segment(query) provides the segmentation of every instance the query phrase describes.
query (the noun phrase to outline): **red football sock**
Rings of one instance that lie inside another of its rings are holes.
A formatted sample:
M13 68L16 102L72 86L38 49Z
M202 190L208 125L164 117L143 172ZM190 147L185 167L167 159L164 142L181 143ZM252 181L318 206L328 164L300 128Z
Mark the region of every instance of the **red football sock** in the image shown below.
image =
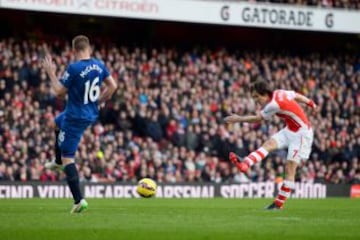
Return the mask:
M282 186L281 187L276 199L275 199L274 203L279 207L282 208L285 202L290 196L291 192L294 188L295 183L291 181L285 180Z
M268 151L265 148L261 147L255 151L251 153L246 157L245 156L244 162L250 166L251 166L262 160L268 155Z

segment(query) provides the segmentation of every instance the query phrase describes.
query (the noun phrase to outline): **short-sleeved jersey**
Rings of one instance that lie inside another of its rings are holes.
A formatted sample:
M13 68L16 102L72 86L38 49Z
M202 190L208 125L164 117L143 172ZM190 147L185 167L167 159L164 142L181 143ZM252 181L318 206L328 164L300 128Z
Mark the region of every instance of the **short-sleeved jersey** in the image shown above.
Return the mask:
M98 107L98 99L100 95L100 87L104 79L109 76L109 72L106 68L103 63L98 60L91 58L92 59L81 60L73 63L68 66L60 81L68 90L68 97L65 111L65 117L70 120L81 120L94 122L97 118L99 112Z
M296 132L302 127L306 128L310 128L310 123L303 109L295 100L296 93L293 91L279 90L273 91L272 100L268 103L260 113L264 119L268 119L275 114L281 118L285 120L287 127L292 131Z

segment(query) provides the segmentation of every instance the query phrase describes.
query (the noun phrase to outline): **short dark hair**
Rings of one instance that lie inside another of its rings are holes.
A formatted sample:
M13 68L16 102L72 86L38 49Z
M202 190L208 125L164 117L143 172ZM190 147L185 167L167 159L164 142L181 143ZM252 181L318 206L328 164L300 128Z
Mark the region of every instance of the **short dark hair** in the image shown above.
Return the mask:
M89 47L90 47L90 42L88 37L84 35L79 35L75 37L74 37L72 41L72 46L75 51L82 51Z
M271 95L273 91L273 89L271 88L269 83L264 80L260 79L262 80L257 80L253 83L252 84L251 88L251 92L255 92L259 94L260 95Z

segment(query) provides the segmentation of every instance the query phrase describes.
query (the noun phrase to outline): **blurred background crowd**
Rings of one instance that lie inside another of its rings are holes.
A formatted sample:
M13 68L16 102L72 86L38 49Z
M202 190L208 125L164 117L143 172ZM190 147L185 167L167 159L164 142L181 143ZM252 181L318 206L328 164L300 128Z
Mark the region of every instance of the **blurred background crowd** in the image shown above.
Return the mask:
M223 0L221 1L234 2L242 2L240 1L246 2L269 3L290 4L296 5L303 6L301 5L310 6L328 8L332 8L353 9L359 9L360 7L360 2L357 0ZM209 0L212 1L216 1L214 0Z
M146 48L107 44L94 47L94 57L103 60L120 86L113 98L102 107L99 121L84 133L76 157L82 182L136 181L145 176L153 178L158 182L202 182L225 183L279 181L283 179L286 149L272 153L266 160L255 166L246 174L239 173L227 158L229 151L234 151L243 157L257 148L271 135L284 127L284 123L276 117L269 121L253 124L224 125L222 119L231 113L250 114L260 109L251 97L248 89L251 82L259 78L265 78L273 88L292 89L312 98L322 110L315 116L306 109L315 131L315 138L310 159L302 164L297 174L297 180L304 182L339 183L360 183L360 62L358 56L344 53L334 54L330 53L324 54L307 53L299 54L255 50L246 52L219 48L194 48L187 50L169 47L161 48L150 47ZM35 41L6 38L0 41L0 180L15 181L54 181L65 178L61 172L55 173L44 169L44 163L54 158L54 132L52 125L55 116L64 109L65 99L55 99L49 87L49 81L40 64L46 50L50 51L58 67L57 71L60 78L67 64L74 60L70 45L63 41L52 41L50 45Z

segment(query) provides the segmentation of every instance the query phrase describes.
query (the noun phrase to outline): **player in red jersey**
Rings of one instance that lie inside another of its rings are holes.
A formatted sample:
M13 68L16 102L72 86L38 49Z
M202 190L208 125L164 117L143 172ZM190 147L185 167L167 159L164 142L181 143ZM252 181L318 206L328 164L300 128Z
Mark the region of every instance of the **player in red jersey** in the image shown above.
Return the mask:
M287 148L288 150L287 159L285 169L285 179L275 200L267 209L281 209L286 200L290 195L295 186L295 177L296 169L301 160L307 160L309 157L313 140L313 131L310 123L303 109L298 103L303 103L317 112L317 107L313 100L293 91L281 90L271 91L269 84L262 80L255 82L252 87L252 97L264 107L261 111L254 115L244 116L240 116L235 114L227 117L223 120L227 123L246 122L257 122L268 119L275 114L286 122L286 127L275 134L258 149L242 159L231 151L229 155L230 160L234 163L241 172L247 172L249 167L261 161L271 152L278 149Z

